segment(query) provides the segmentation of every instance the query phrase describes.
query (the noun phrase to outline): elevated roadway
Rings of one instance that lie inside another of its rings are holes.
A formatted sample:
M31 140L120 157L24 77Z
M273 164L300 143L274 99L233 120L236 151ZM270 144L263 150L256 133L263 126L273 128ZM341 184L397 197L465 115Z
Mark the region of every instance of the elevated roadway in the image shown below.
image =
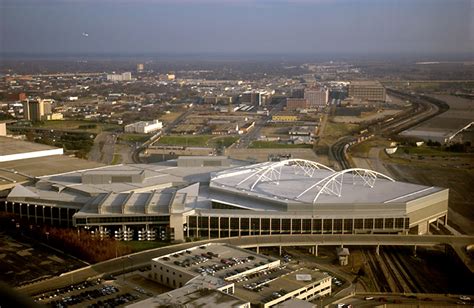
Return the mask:
M474 263L467 254L465 247L474 244L474 236L419 235L368 235L346 234L348 235L268 235L225 238L183 243L149 250L102 262L35 283L19 287L18 290L28 295L34 295L90 279L100 277L105 274L116 274L141 267L149 263L151 259L181 250L209 243L225 243L245 248L275 247L296 246L307 246L314 247L318 245L335 246L378 246L382 245L401 246L423 246L446 245L451 246L465 265L474 273Z

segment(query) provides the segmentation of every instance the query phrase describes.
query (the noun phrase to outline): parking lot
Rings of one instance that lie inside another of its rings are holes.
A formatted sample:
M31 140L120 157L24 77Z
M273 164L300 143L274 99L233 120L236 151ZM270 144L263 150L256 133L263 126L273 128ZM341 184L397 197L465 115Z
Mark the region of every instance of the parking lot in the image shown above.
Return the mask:
M51 291L34 297L34 301L49 307L59 308L77 305L84 307L115 307L142 299L148 297L141 294L140 290L134 290L128 287L119 285L114 281L103 281L98 279L93 281L88 281L81 283L71 285L67 287Z
M82 267L87 265L87 264L42 245L37 244L24 238L20 239L13 238L5 233L0 233L0 279L11 286L18 286L55 275Z

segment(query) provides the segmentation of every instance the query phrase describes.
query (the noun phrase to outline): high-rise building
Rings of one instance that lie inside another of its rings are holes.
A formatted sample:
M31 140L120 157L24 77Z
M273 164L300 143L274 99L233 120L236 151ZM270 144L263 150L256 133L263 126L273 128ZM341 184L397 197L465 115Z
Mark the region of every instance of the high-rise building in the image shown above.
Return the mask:
M138 65L137 63L137 72L140 73L144 71L144 65L143 63L139 63Z
M386 98L386 91L384 87L380 82L376 81L352 81L348 88L348 93L349 97L355 98L368 101L380 101L385 102Z
M327 89L323 88L318 88L314 87L312 88L306 88L304 92L304 97L308 102L308 104L310 108L321 107L325 106L328 102L329 96L329 92Z
M45 116L52 113L52 100L49 99L45 100L42 99L32 100L27 99L23 104L24 119L32 121L34 122L44 120Z
M246 104L249 104L255 106L261 106L266 104L269 99L269 98L272 93L268 91L264 90L253 90L249 91L243 92L239 102Z

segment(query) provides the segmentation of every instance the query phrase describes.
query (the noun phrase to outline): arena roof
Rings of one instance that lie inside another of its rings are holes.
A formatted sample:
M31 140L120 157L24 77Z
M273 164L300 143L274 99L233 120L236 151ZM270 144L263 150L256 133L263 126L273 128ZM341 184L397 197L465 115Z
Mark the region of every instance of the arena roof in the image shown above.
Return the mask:
M234 198L230 195L264 199L282 203L326 204L343 203L383 204L392 203L404 203L442 190L442 188L432 187L395 181L389 177L375 171L357 168L349 169L337 172L328 167L314 162L297 159L292 159L279 162L269 162L225 170L217 173L213 174L210 185L211 189L217 192L214 198Z

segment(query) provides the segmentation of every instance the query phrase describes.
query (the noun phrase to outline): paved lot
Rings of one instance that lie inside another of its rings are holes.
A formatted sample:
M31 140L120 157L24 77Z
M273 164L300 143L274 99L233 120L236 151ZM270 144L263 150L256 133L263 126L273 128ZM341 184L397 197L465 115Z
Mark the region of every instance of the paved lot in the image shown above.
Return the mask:
M20 242L5 234L0 233L0 279L11 286L18 286L26 282L48 277L86 266L87 264L50 249L43 246L36 245Z
M464 246L474 243L474 236L443 236L427 235L423 236L413 235L279 235L277 236L251 236L239 238L238 237L221 239L206 240L198 242L191 242L164 247L146 251L115 259L103 262L35 284L29 285L18 289L23 293L32 295L52 289L68 285L73 278L76 281L83 281L94 277L98 277L106 273L120 273L124 267L124 264L130 264L130 267L137 268L141 267L146 264L153 258L209 242L220 242L243 247L259 247L283 245L289 246L320 245L375 245L379 244L394 245L434 245L442 243L451 244L464 262L474 271L474 262L466 255Z

